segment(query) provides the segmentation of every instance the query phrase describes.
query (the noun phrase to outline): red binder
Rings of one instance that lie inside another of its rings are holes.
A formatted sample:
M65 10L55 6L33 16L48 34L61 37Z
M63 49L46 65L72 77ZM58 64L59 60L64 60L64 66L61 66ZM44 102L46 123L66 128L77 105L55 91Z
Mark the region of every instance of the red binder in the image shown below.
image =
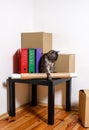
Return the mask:
M13 58L13 73L19 73L19 51L20 53L19 49L14 53Z
M20 48L20 52L19 55L20 53L19 60L19 73L28 73L28 49L26 48L22 48L21 50Z

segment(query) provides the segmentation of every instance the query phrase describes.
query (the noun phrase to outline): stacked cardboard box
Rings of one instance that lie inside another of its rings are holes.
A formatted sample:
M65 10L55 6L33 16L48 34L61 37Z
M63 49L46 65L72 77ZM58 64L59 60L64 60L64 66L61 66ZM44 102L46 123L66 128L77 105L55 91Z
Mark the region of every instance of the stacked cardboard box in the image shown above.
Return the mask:
M74 73L75 71L75 54L59 54L58 60L57 61L55 67L56 72L65 72Z
M42 48L43 52L44 53L45 53L52 49L52 33L38 32L33 32L31 33L22 33L21 36L21 48Z
M42 48L43 52L44 53L45 53L52 49L52 33L39 32L35 32L29 33L29 32L27 33L22 33L21 36L21 48ZM67 72L71 73L75 72L75 54L59 54L59 57L56 63L55 69L57 69L54 71L59 72Z

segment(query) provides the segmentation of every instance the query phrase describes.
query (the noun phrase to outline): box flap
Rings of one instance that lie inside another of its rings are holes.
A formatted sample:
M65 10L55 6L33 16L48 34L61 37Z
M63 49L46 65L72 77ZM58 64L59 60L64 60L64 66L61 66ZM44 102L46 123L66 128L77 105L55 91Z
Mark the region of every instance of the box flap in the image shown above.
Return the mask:
M84 92L86 96L89 96L89 89L83 89L85 90L80 90Z
M84 126L85 127L89 127L89 89L82 89L81 91L80 89L79 96L79 116L81 121Z

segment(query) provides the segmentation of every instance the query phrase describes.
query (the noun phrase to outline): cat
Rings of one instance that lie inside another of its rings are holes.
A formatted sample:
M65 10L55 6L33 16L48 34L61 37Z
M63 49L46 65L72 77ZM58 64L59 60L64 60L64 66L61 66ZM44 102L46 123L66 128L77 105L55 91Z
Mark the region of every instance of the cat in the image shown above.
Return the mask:
M51 73L54 73L55 71L55 62L57 61L58 57L58 55L59 51L51 50L48 52L43 54L39 62L39 72L42 73L46 73L47 75L47 79L52 80Z

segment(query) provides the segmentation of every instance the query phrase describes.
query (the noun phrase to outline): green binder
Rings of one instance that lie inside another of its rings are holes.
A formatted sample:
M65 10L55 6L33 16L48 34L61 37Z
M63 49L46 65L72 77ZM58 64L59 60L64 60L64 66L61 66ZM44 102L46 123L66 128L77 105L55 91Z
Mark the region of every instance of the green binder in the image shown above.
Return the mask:
M28 51L28 72L31 73L35 73L35 49L33 48L29 48Z

